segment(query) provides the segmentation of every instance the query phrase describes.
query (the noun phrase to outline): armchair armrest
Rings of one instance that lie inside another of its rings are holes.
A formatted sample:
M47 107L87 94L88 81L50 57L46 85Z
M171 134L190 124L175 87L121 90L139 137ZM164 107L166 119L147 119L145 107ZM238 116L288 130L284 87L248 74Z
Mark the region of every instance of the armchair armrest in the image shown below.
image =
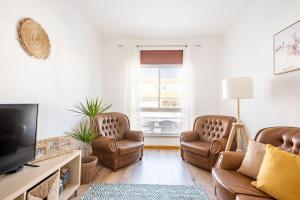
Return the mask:
M144 141L144 136L142 131L137 131L129 130L131 131L127 131L125 134L125 138L129 140L136 141L142 141L140 142Z
M191 141L198 140L199 137L197 133L193 131L185 131L187 132L182 132L180 138L180 142L186 142Z
M244 154L242 151L235 151L237 152L231 151L224 151L220 153L218 160L216 164L217 169L218 168L230 170L237 170L240 166L243 160L245 155Z
M213 154L217 154L216 155L225 150L228 139L226 138L216 138L212 140L210 148L210 152Z
M110 152L116 152L117 150L117 146L115 138L108 136L99 136L91 143L92 149L94 149L99 151Z

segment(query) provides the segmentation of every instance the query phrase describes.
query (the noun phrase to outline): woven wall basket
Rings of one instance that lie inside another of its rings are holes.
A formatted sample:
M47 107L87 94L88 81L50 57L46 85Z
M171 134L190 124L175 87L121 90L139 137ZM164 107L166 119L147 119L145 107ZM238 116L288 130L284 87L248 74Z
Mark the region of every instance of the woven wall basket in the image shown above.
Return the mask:
M35 58L40 59L45 59L49 56L51 47L51 45L47 34L40 24L38 23L34 20L30 18L25 18L21 20L20 20L17 27L18 39L20 43L20 44L27 54Z

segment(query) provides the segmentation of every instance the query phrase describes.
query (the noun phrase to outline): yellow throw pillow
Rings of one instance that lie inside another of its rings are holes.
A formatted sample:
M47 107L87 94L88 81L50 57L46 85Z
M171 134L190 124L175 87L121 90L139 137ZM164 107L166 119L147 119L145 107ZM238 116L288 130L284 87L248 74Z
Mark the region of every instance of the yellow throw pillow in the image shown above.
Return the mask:
M252 184L260 190L266 193L279 200L300 200L300 156L287 152L268 144L266 147L266 151L257 177L257 181L253 181Z

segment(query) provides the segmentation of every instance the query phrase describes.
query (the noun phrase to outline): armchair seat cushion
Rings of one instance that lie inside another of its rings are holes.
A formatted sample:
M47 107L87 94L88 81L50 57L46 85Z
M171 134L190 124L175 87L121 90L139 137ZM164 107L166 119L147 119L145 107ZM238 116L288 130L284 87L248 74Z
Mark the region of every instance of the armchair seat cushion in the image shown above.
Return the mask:
M243 175L239 174L236 170L226 170L218 168L213 168L212 170L212 174L214 182L218 189L223 191L221 195L223 195L227 197L227 199L235 199L236 195L239 194L247 195L264 198L268 198L272 199L272 197L259 190L250 184L254 180L252 179Z
M119 151L120 155L125 155L136 152L143 148L144 143L141 141L142 142L128 140L124 139L125 140L120 140L115 143L117 143L117 147Z
M187 151L189 151L196 154L206 157L208 157L211 143L203 141L197 140L198 141L181 142L181 148Z

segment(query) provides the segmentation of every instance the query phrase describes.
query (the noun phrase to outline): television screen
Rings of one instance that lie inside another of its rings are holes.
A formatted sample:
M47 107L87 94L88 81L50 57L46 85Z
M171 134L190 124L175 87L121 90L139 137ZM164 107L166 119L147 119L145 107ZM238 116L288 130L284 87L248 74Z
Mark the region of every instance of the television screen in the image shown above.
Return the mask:
M38 104L0 104L0 174L7 173L7 172L16 170L21 167L25 164L31 161L35 158L35 154L36 138L37 128Z

